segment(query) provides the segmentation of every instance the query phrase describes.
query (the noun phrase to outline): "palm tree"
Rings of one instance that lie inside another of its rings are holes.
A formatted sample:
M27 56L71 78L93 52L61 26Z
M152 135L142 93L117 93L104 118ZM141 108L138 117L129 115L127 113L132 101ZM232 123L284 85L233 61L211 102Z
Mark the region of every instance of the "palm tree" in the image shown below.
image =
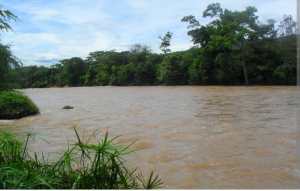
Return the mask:
M7 31L12 29L9 23L12 20L16 20L17 18L17 16L13 14L13 13L8 10L2 8L0 4L0 31Z
M0 89L6 87L6 83L7 75L8 74L10 69L13 68L18 67L19 65L19 63L15 56L12 53L9 47L0 43ZM9 23L12 20L16 20L17 18L15 15L8 10L2 9L1 5L0 7L0 32L3 31L7 31L12 30L12 29Z

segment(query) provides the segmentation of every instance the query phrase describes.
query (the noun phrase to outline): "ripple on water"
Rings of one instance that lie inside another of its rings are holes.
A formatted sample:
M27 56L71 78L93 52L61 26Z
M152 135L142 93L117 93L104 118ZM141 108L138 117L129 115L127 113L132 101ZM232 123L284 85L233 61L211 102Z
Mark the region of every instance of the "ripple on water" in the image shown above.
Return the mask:
M66 142L74 138L73 126L77 124L81 134L88 140L97 140L89 137L101 137L107 130L111 136L122 135L116 141L123 144L135 143L132 148L138 151L129 156L129 163L141 167L148 172L153 169L157 169L168 188L300 188L300 177L295 175L292 167L295 166L294 155L296 147L296 123L297 115L295 111L299 101L298 91L292 87L200 87L194 86L192 87L121 87L58 88L44 89L32 89L24 90L40 108L42 115L15 121L5 125L14 131L21 133L29 130L51 143L50 145L38 140L31 142L31 149L48 153L58 151L64 148ZM60 110L65 105L74 105L76 110L67 112Z

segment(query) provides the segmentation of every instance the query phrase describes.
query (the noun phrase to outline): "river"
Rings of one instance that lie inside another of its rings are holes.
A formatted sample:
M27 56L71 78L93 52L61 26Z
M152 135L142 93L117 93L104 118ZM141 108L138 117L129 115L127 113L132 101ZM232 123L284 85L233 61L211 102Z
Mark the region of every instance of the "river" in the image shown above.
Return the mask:
M195 86L159 87L90 87L68 88L30 89L23 90L40 108L42 114L13 121L1 121L0 125L2 129L8 129L20 135L32 132L33 138L30 142L30 150L37 152L43 152L47 154L58 153L75 140L73 126L77 128L84 140L94 141L108 131L110 136L122 135L117 141L123 144L135 143L132 147L137 151L126 158L129 166L136 166L147 173L151 170L155 170L163 180L166 188L300 188L300 177L299 158L296 154L297 143L300 139L297 120L300 116L300 101L299 90L295 87L226 87L210 86L199 87ZM64 105L74 106L74 110L61 110Z

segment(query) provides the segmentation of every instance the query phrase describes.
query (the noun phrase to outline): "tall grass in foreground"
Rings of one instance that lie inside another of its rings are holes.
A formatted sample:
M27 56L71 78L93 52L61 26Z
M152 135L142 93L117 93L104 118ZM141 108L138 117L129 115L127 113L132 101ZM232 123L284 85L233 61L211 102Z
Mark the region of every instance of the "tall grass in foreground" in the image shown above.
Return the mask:
M25 142L21 143L14 135L0 131L0 189L140 189L138 188L150 189L159 188L162 184L161 180L152 172L148 178L143 177L137 170L129 170L125 165L122 156L129 153L128 148L114 143L114 139L110 139L107 134L96 144L87 144L82 142L76 130L75 131L77 138L77 143L68 148L56 162L51 163L47 162L43 157L38 157L37 154L30 156L27 145L30 137L28 136Z

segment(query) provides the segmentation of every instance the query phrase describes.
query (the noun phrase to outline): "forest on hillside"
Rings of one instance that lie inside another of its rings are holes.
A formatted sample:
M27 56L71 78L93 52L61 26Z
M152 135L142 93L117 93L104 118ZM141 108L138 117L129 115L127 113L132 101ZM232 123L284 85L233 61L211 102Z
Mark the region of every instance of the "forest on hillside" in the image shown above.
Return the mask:
M187 32L193 43L193 47L185 51L173 52L170 48L172 41L172 33L168 32L160 38L161 42L160 47L162 53L154 53L148 46L139 44L133 45L130 50L121 52L115 51L96 51L91 53L85 58L74 57L62 60L58 63L49 67L43 66L24 66L11 52L9 47L0 43L0 85L15 88L34 88L76 86L98 86L115 85L119 86L138 85L296 85L296 54L296 23L290 15L285 15L281 21L277 21L270 19L265 22L260 21L255 7L248 7L244 10L238 11L223 9L219 3L209 4L202 17L208 20L208 24L203 24L193 15L185 16L181 21L187 24Z

